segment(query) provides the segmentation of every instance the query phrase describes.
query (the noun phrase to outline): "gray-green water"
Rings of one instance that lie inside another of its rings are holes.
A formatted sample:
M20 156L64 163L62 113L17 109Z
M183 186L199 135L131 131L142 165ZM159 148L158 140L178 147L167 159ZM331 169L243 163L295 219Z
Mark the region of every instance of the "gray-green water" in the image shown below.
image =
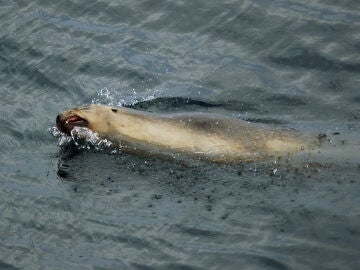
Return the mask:
M254 1L1 1L0 22L0 269L360 269L360 121L360 33L360 2L356 0L338 1L294 1L288 0ZM172 162L124 154L112 154L108 151L76 150L69 145L60 147L48 130L55 125L55 118L58 113L71 107L92 102L116 105L132 105L139 109L168 112L197 110L215 112L281 127L294 128L305 134L326 134L330 151L279 164L272 161L227 166L200 162Z

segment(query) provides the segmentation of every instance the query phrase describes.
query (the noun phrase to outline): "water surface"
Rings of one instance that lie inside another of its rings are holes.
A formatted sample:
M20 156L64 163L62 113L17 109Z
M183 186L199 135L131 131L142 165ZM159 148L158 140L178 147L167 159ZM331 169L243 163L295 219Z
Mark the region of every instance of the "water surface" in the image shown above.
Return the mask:
M360 231L360 156L360 98L359 85L360 63L360 1L295 1L289 0L261 1L95 1L67 1L51 2L38 0L2 3L0 13L0 187L0 268L7 269L359 269ZM293 128L304 134L325 134L326 151L279 163L275 160L245 164L225 165L202 162L177 162L108 151L79 150L70 145L60 146L48 130L55 125L55 116L63 110L86 103L100 103L158 112L201 111L214 112L281 128Z

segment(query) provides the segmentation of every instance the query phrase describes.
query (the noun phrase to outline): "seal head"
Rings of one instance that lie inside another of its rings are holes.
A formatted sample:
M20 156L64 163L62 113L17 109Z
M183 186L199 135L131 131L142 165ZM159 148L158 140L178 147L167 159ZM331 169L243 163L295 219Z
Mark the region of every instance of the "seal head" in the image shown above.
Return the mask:
M89 121L79 115L80 111L86 109L81 107L80 107L65 112L58 115L56 119L56 125L59 130L64 133L68 135L70 135L71 131L74 127L88 127Z

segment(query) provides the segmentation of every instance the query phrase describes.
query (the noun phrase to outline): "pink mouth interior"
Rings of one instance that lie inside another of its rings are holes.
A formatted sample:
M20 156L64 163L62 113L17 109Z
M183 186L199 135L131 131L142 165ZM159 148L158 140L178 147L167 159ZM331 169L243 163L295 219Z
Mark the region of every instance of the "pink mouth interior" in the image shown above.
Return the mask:
M65 124L79 125L83 125L86 121L83 119L77 116L72 116L65 120Z

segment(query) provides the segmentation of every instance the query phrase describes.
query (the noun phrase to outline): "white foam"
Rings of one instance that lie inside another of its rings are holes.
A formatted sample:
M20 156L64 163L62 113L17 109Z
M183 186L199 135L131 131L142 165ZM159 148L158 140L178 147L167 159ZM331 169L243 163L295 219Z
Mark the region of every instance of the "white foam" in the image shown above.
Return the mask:
M83 127L74 127L71 132L70 136L67 135L58 130L57 127L53 127L48 130L54 137L58 138L58 145L63 146L73 142L78 149L88 149L103 150L108 148L113 147L113 143L109 140L100 138L98 134L87 128Z

